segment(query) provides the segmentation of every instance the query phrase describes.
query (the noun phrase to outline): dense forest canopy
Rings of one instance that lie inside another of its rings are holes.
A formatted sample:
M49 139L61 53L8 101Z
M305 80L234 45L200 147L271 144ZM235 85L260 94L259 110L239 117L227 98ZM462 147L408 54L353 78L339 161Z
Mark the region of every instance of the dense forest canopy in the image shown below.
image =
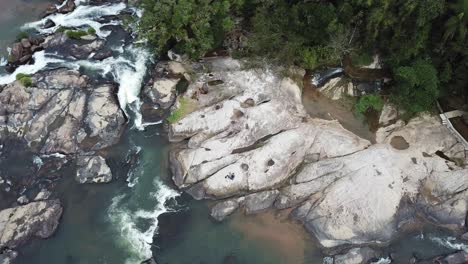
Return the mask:
M144 15L140 24L141 31L156 53L162 53L170 49L189 55L193 59L199 58L209 51L226 45L226 37L235 34L245 36L246 45L237 45L233 52L243 56L253 57L260 56L274 63L296 65L312 70L321 66L339 65L344 56L351 56L357 64L368 63L374 53L378 53L392 73L394 81L390 98L410 113L414 113L431 109L439 95L462 96L467 103L468 91L468 32L468 0L337 0L333 1L319 0L143 0Z

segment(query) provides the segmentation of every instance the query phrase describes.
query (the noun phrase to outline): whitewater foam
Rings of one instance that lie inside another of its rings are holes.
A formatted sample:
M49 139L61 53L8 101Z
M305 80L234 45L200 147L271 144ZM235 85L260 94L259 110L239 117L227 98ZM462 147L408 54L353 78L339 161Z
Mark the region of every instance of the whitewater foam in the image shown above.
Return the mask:
M468 244L460 243L462 242L457 242L457 239L454 237L437 237L433 236L435 237L430 237L430 240L446 248L448 248L454 250L462 250L468 253Z
M114 227L118 229L118 236L117 240L123 248L130 251L129 256L125 263L128 264L139 264L143 261L152 257L151 246L155 232L157 232L158 224L158 217L162 214L167 212L174 211L170 208L166 207L166 202L179 196L179 193L163 184L158 178L153 183L155 191L148 195L150 200L155 204L152 210L133 210L130 205L131 199L137 196L136 193L128 195L124 194L113 198L112 203L108 211L108 216ZM142 221L146 221L150 224L144 229L136 225Z
M22 65L20 66L11 74L0 75L0 85L7 84L12 82L16 80L16 75L20 73L27 74L33 74L45 68L48 64L57 63L64 63L65 61L56 57L51 54L46 54L45 51L40 51L33 54L34 64Z
M96 19L104 16L119 15L127 6L123 3L102 5L100 6L95 6L81 5L82 1L79 1L78 5L74 11L66 14L57 13L46 17L38 21L25 24L22 28L23 30L34 29L43 34L53 34L58 28L63 27L82 28L93 27L96 31L96 33L99 37L104 38L108 36L112 32L101 29L107 25L117 25L121 23L119 21L115 21L108 23L101 23L96 21ZM44 26L49 19L55 23L55 26L48 28L44 28Z

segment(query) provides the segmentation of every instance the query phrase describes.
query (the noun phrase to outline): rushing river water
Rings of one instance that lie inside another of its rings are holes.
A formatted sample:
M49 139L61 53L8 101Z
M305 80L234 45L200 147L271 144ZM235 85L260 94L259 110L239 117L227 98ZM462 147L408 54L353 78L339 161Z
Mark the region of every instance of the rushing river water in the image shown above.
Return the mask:
M209 203L196 201L174 189L169 178L168 159L169 144L161 124L144 124L138 111L140 86L151 63L147 50L122 39L108 27L114 23L102 24L96 21L101 16L118 14L128 8L123 4L115 4L98 7L87 6L85 1L76 1L80 5L72 14L52 16L57 26L73 26L92 25L100 36L108 39L108 45L114 50L114 56L101 62L69 60L56 54L36 53L35 65L21 66L13 75L0 75L0 83L9 83L18 72L34 73L41 69L61 66L78 69L96 78L109 78L119 83L118 98L130 121L120 143L107 151L108 161L115 179L112 183L103 185L79 185L74 180L73 167L64 172L56 192L64 206L64 214L56 234L48 240L35 240L19 251L18 263L53 264L138 264L153 256L159 264L166 263L172 264L197 263L213 264L230 263L280 264L323 263L324 255L301 226L288 220L285 212L278 213L268 212L259 215L246 217L238 214L221 223L215 223L209 216ZM463 249L464 245L448 239L446 234L431 229L419 231L400 238L387 249L385 253L395 252L395 263L405 263L415 252L421 257L429 257L457 249ZM42 22L27 21L32 17L38 15L48 1L42 0L5 0L0 3L0 43L10 43L22 25L24 30L47 32L38 28ZM30 154L26 163L32 166L38 158ZM18 12L18 16L13 16L8 12ZM309 102L307 107L314 107L314 102Z

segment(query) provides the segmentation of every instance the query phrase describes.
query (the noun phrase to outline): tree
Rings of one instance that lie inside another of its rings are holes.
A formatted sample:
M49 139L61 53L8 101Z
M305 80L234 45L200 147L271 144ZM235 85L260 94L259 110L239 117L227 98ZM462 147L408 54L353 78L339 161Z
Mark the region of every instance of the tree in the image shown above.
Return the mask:
M392 99L395 104L406 110L409 116L419 112L431 110L435 103L435 102L439 95L439 82L436 69L434 67L429 61L420 59L408 66L402 66L397 68L394 74L397 84L392 95Z
M210 50L220 45L224 38L224 34L232 28L234 24L231 14L232 10L238 8L243 5L243 0L236 0L232 1L226 0L213 1L209 0L143 0L141 4L144 9L143 15L139 25L141 37L147 40L155 51L160 54L172 48L179 52L189 55L192 58L198 58L202 56Z

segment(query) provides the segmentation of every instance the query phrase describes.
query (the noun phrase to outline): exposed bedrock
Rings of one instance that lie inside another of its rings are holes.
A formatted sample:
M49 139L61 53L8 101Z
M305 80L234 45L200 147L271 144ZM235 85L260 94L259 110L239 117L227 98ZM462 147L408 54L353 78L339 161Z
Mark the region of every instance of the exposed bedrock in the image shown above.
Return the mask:
M464 229L467 207L467 194L468 170L457 166L452 160L465 159L464 153L455 139L436 117L424 116L412 120L407 124L395 120L394 113L384 113L391 116L382 119L387 126L378 131L378 144L374 145L344 129L337 121L328 121L310 118L302 106L300 89L291 79L282 77L273 70L243 69L240 62L227 58L209 59L192 68L204 69L193 75L193 80L184 94L177 100L185 103L173 106L179 117L169 125L170 141L179 142L170 155L174 183L197 199L223 199L212 209L212 216L220 221L239 208L244 208L247 213L255 213L271 207L280 209L293 208L292 216L299 220L318 240L324 248L350 244L387 243L404 223L412 220L413 214L407 212L419 210L435 223L459 230Z

